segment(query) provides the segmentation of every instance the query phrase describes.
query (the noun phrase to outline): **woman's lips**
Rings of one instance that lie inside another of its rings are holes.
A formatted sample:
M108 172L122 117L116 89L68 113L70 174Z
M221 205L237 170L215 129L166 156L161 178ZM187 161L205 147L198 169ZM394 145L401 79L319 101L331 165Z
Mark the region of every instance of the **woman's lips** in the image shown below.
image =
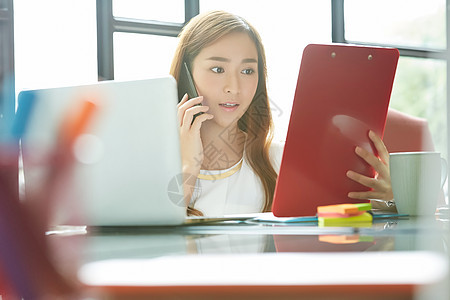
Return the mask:
M226 102L224 103L220 103L219 106L224 110L228 112L230 112L234 111L238 108L239 104L235 102Z

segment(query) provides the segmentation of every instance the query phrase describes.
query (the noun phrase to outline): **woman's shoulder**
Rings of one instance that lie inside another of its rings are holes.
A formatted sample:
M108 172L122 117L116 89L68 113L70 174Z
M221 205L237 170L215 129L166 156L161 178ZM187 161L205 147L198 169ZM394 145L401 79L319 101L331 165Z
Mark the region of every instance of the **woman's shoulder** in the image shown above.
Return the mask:
M285 145L285 141L280 139L279 140L275 140L275 139L271 142L270 147L270 151L283 151Z

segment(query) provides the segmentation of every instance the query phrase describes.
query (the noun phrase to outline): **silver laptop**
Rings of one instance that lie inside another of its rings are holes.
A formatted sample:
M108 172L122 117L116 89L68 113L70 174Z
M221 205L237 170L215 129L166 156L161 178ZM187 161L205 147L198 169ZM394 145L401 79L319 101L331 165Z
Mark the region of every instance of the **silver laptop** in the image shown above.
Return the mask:
M55 187L52 224L56 225L78 223L95 226L174 225L184 223L186 212L183 202L181 179L181 162L178 127L176 114L177 94L176 81L170 77L123 82L110 81L91 85L24 91L19 94L19 108L22 99L30 99L30 92L34 97L34 103L27 129L22 140L25 187L25 195L32 195L42 184L49 166L53 162L49 158L57 142L57 132L68 112L79 102L90 98L100 102L99 107L84 133L78 137L73 148L76 159L70 176L60 181L60 187Z

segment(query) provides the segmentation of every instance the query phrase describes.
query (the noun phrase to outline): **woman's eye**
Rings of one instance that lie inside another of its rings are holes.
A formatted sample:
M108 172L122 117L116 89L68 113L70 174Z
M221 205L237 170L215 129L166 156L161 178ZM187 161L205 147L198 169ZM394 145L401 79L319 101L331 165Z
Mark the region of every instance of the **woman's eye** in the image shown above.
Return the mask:
M250 68L249 69L245 69L241 71L241 73L246 75L250 75L254 73L254 70Z
M216 73L223 73L224 71L224 69L220 67L215 67L211 68L212 71Z

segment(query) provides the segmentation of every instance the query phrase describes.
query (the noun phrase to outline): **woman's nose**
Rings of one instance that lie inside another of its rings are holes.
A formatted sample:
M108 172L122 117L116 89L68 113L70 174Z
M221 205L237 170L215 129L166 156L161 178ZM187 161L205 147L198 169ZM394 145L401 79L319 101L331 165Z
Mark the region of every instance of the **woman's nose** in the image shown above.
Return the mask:
M224 92L228 94L237 94L239 90L239 81L236 75L228 75L226 81L224 88Z

